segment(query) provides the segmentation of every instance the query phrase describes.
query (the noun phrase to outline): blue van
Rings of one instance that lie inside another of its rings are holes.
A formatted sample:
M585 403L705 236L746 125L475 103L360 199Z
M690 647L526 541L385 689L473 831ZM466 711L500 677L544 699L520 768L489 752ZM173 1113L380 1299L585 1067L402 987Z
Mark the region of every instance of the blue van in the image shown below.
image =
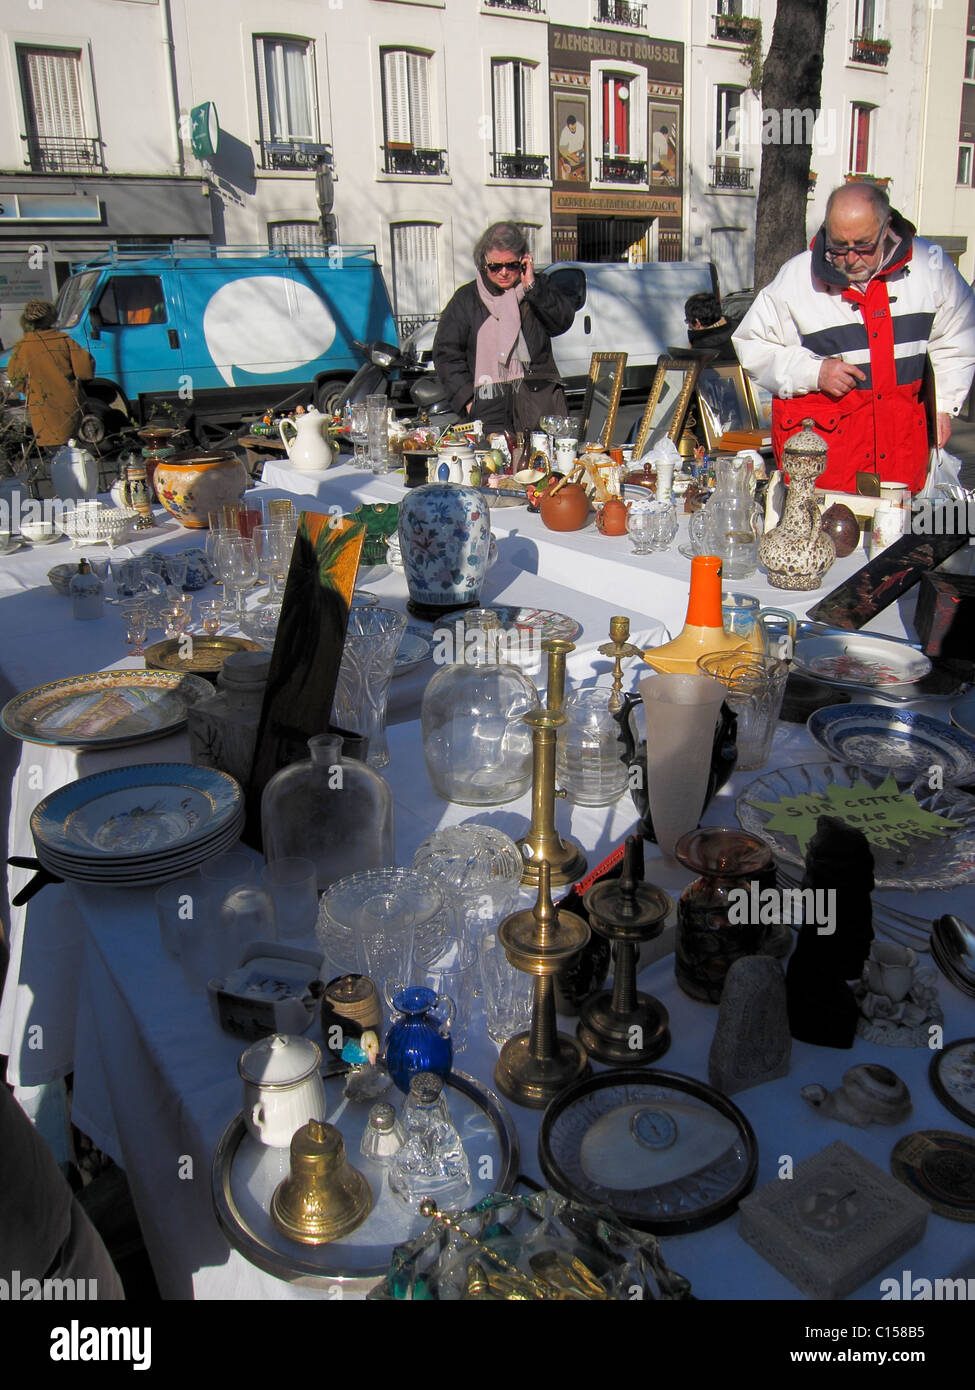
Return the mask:
M113 251L76 266L58 294L56 327L74 337L95 358L95 378L84 386L90 409L89 430L118 412L142 424L164 400L186 415L228 417L286 404L312 401L325 413L341 407L346 385L362 362L355 341L398 340L390 302L373 247L332 247L320 256L232 247L174 248L149 258Z

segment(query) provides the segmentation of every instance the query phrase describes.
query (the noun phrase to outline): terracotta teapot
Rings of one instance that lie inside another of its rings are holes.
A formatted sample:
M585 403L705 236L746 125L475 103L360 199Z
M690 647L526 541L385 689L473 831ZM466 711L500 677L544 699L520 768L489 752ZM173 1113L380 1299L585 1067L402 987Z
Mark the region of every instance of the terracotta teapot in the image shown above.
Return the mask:
M588 495L581 485L574 483L567 483L555 490L547 490L542 494L539 509L542 521L549 529L566 532L581 529L585 524L588 517L590 506Z
M624 535L627 530L627 518L631 505L616 497L611 497L597 513L597 527L602 534L613 536Z

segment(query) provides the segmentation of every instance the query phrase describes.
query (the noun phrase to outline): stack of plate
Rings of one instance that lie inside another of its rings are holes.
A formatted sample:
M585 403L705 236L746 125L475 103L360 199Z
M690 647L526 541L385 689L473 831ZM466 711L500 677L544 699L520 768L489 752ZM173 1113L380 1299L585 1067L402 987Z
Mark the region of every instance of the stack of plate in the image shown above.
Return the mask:
M930 940L932 957L945 977L965 994L975 998L975 939L970 928L958 918L948 915L939 918L934 922Z
M191 872L205 861L230 849L238 841L244 822L244 795L235 779L216 770L179 763L161 763L118 768L81 779L54 792L39 804L30 818L39 863L63 879L121 887L156 885Z

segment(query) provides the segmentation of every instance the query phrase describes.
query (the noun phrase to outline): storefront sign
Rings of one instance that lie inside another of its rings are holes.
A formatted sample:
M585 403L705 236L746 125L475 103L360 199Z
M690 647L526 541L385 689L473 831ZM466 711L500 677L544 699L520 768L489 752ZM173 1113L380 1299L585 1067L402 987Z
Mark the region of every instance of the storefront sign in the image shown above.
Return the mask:
M63 223L80 221L101 222L101 208L99 198L95 195L63 193L23 193L0 193L0 222L33 222L42 221Z
M661 196L646 194L625 195L609 192L603 193L599 192L581 193L555 191L553 195L553 213L623 213L641 216L669 216L680 217L682 199L678 196Z

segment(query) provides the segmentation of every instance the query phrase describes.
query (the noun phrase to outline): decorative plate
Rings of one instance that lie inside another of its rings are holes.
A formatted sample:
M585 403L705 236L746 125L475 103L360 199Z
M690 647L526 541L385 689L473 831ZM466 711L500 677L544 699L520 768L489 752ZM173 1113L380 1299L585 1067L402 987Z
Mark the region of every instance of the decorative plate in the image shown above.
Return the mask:
M837 634L799 639L796 645L793 661L794 668L825 681L842 686L871 687L917 683L931 671L931 662L926 656L903 643L886 637L854 634Z
M375 1279L388 1271L394 1248L426 1231L429 1220L411 1211L389 1190L386 1168L358 1154L366 1114L361 1106L341 1104L326 1118L342 1132L349 1161L366 1177L374 1195L374 1206L363 1224L344 1238L319 1246L302 1246L279 1233L270 1216L270 1200L277 1185L289 1174L289 1150L261 1146L248 1134L241 1114L233 1120L221 1139L212 1163L211 1192L217 1219L229 1243L257 1267L290 1282L314 1288L341 1280ZM516 1130L502 1100L475 1079L455 1070L445 1080L445 1098L469 1158L472 1176L471 1206L493 1192L509 1192L518 1174L519 1150ZM327 1092L334 1100L339 1093L334 1081ZM480 1170L493 1176L480 1178Z
M266 650L260 642L244 638L190 634L192 641L192 655L187 657L180 656L186 645L183 638L165 639L148 647L144 653L147 671L162 671L216 676L222 668L223 663L230 654L241 651Z
M416 668L429 658L434 646L434 639L430 632L411 624L406 627L395 660L393 675L398 676Z
M150 852L166 851L201 840L235 816L243 802L243 790L233 778L216 770L177 763L124 766L77 780L45 797L33 811L30 823L35 839L70 857L99 861L108 856L138 858Z
M951 1113L970 1126L975 1127L975 1037L951 1042L933 1054L929 1070L929 1080L936 1096Z
M812 714L806 723L809 731L830 756L849 764L883 766L896 773L907 773L914 777L938 768L946 785L964 782L975 774L975 738L954 730L945 723L909 710L895 710L872 705L850 704L823 708Z
M554 611L533 608L498 605L491 605L492 611L496 613L503 628L525 630L540 633L539 642L555 638L573 641L582 631L582 625L572 618Z
M223 827L211 834L163 851L153 851L150 856L139 855L135 857L103 856L98 860L78 857L77 853L67 853L52 848L42 841L38 852L48 867L67 873L73 878L103 882L128 880L136 870L147 877L156 871L171 870L174 866L198 860L203 857L212 858L232 848L235 844L243 827L244 818L242 813L236 815Z
M822 814L843 815L842 792L856 787L878 790L888 778L900 794L912 790L917 802L903 831L891 830L886 844L872 843L876 890L946 888L975 880L975 799L951 787L931 791L925 777L912 784L909 774L898 776L885 767L860 767L825 761L777 770L752 781L736 801L736 814L742 827L766 840L777 855L790 864L803 865L804 855L796 835L770 822L788 816L788 805L774 805L799 796L822 797ZM928 821L924 813L952 821L959 827L943 833L937 822Z
M951 707L950 712L951 722L965 733L975 737L975 692L974 690Z
M527 503L527 492L523 489L519 490L502 488L479 487L477 491L491 509L498 509L516 507L524 507Z
M539 1162L547 1180L559 1191L580 1203L607 1205L624 1224L660 1235L686 1233L708 1227L730 1215L755 1183L759 1148L750 1124L740 1110L720 1092L691 1078L663 1071L631 1069L601 1073L571 1085L551 1102L543 1116L539 1136Z
M172 733L185 725L187 706L213 695L213 686L198 676L149 671L121 671L92 673L47 683L15 697L0 712L0 723L6 732L21 740L48 745L88 748L109 748L146 741Z
M928 1202L934 1212L949 1219L966 1222L975 1222L975 1139L959 1132L926 1130L903 1136L895 1146L890 1157L891 1172L911 1190Z

